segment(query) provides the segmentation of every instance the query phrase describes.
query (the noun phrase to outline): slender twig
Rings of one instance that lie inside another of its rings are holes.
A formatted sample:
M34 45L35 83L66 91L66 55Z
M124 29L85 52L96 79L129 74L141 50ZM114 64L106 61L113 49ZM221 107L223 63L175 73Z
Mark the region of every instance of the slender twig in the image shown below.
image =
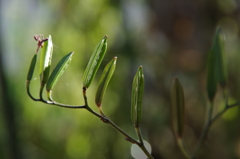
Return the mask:
M240 100L239 100L235 103L230 105L226 104L225 108L216 115L211 119L211 122L213 122L218 118L224 114L227 110L236 106L239 106L240 104Z
M30 85L30 81L27 80L26 84L26 88L28 96L33 100L36 101L42 102L48 104L57 106L67 108L76 108L74 109L81 108L85 108L85 106L75 105L69 105L58 103L52 100L51 101L47 101L43 99L41 94L40 93L41 99L38 99L34 98L30 92L30 87L29 89ZM44 89L41 89L41 93L43 90Z
M86 108L86 106L84 105L68 105L60 103L58 103L54 101L49 101L41 100L41 102L48 104L57 106L67 108L77 109L82 108Z
M198 144L191 158L194 159L195 159L198 152L201 147L204 140L207 134L209 129L213 122L221 116L229 109L233 107L238 106L240 105L240 101L239 99L236 103L229 105L228 105L226 101L226 105L225 108L213 117L211 117L212 112L212 108L211 107L213 106L210 106L208 118L207 123L205 125L203 130Z
M136 129L135 130L136 132L140 143L143 144L143 141L141 131L139 126L134 128Z
M26 87L27 93L30 98L35 101L40 101L40 99L37 99L32 96L30 92L30 81L28 79L26 82Z
M153 158L149 152L147 150L143 142L142 136L140 130L140 128L136 129L140 142L139 142L133 138L124 131L108 118L101 112L101 114L99 114L93 110L92 110L88 104L88 102L86 92L86 88L83 88L83 96L85 105L80 106L76 105L68 105L55 102L52 98L51 93L52 92L47 92L47 94L49 101L44 100L43 95L42 97L44 86L45 85L41 85L39 94L40 98L41 99L37 99L32 96L30 92L29 85L30 87L30 81L27 81L26 85L27 93L31 99L35 101L39 101L44 103L61 107L68 108L78 109L79 108L83 108L87 110L94 115L102 120L103 122L108 124L112 126L113 128L126 137L126 140L130 142L139 146L149 159L153 159Z
M226 106L229 108L233 108L231 107L239 106L240 105L240 101L239 99L236 103L229 105Z
M88 111L102 120L103 122L108 124L112 126L113 128L126 137L126 140L134 144L137 144L148 157L149 159L153 159L153 158L150 153L149 153L145 147L143 142L142 137L140 130L139 128L138 131L138 135L140 142L139 142L133 138L124 131L113 122L101 112L101 114L99 114L93 110L89 107L86 93L86 88L83 88L83 96L85 104L86 107L85 107Z
M108 124L112 126L113 128L126 137L126 140L129 141L134 144L137 144L148 157L149 159L153 159L153 158L149 152L148 152L143 143L144 142L139 142L133 138L124 131L113 122L108 118L105 116L103 116L99 114L94 111L88 106L89 107L86 107L87 110L96 116L100 118L103 122Z
M202 132L198 143L195 149L191 158L191 159L195 159L197 154L201 147L207 135L212 122L211 118L212 120L213 106L213 102L211 102L209 107L208 112L206 119L207 119Z
M43 98L43 94L44 84L41 83L39 94L40 99L41 101L45 101Z
M149 158L153 159L153 158L146 148L144 144L142 136L140 127L138 126L139 127L135 127L135 130L137 134L139 141L139 143L136 143L142 150L147 156Z
M126 133L115 124L109 119L104 115L104 116L100 114L99 114L93 110L88 106L87 96L86 94L86 90L87 89L83 88L83 95L85 103L86 109L91 113L99 118L104 122L107 123L117 130L119 132L123 134L127 139L128 140L133 141L137 141L134 139Z
M139 142L133 138L124 131L108 118L105 116L103 116L99 114L94 111L89 107L86 107L87 110L96 116L100 118L103 122L108 124L112 126L113 128L126 137L126 140L129 141L134 144L138 145L146 155L146 157L147 155L149 159L153 159L153 158L149 152L147 150L144 145L143 141L141 142Z
M136 144L139 146L149 159L154 159L152 155L149 153L144 144L145 143L141 144Z
M181 137L177 137L177 143L180 149L185 156L185 157L189 159L190 158L190 154L185 145L184 141L182 137L180 138Z
M218 118L224 114L230 107L226 106L224 109L214 116L211 120L212 123Z

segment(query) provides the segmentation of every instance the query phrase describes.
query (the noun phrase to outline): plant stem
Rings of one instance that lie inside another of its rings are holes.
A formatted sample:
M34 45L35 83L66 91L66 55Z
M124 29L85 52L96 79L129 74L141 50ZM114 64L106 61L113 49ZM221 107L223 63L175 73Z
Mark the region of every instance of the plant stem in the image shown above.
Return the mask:
M87 110L96 116L100 118L103 122L108 124L112 126L113 128L126 137L126 140L132 142L130 143L137 144L139 146L149 159L153 159L153 158L149 152L148 152L143 143L143 142L144 141L140 142L137 141L133 138L120 128L108 118L105 116L103 116L99 114L94 111L89 107L86 107Z
M211 121L212 123L218 118L226 112L230 107L226 106L225 108L212 118Z
M202 132L199 142L191 158L191 159L195 159L197 154L200 149L202 144L205 139L209 129L213 122L226 112L227 110L233 107L238 106L240 105L240 100L239 100L235 103L231 105L229 105L228 106L227 101L226 99L226 104L225 108L212 118L213 104L211 104L209 109L208 114L207 121Z
M101 119L104 122L112 126L117 131L125 136L127 141L129 141L134 144L137 144L148 157L150 159L154 159L151 155L147 150L144 145L141 133L140 128L136 128L136 131L140 142L139 142L133 138L120 128L108 118L103 114L99 114L93 110L89 107L87 98L86 93L86 88L83 88L83 96L85 104L86 105L80 106L68 105L55 102L52 98L51 93L52 92L46 92L49 94L47 94L50 101L48 101L44 100L42 96L43 92L44 85L41 85L39 94L40 98L41 99L36 99L31 95L29 87L30 85L30 81L27 81L26 84L27 93L31 99L35 101L39 101L44 103L61 107L67 108L71 108L75 109L80 108L84 108L94 115Z
M240 101L237 101L237 102L231 105L228 105L226 104L225 108L216 115L211 119L211 122L213 122L227 111L227 110L236 106L239 106L240 105Z
M177 137L176 141L177 139L177 143L180 149L186 158L187 157L189 159L190 157L189 153L186 148L182 137L180 138L181 137Z
M99 114L93 110L88 106L88 103L86 93L86 89L83 88L83 95L85 103L86 109L91 113L99 118L104 122L109 124L119 132L121 133L126 137L127 137L128 140L135 142L136 140L134 139L126 133L116 125L109 119L105 116Z
M41 83L39 94L40 100L43 100L44 101L42 94L43 94L44 84Z
M52 99L50 96L51 101L47 101L45 100L41 97L41 99L37 99L32 96L30 92L30 81L27 80L26 83L26 87L27 93L30 98L35 101L39 101L44 103L57 106L67 108L76 108L74 109L79 108L85 108L85 106L81 106L75 105L77 106L71 105L69 105L58 103L52 100ZM43 89L41 87L40 96L41 96Z
M141 132L140 127L135 127L135 130L137 134L139 141L139 143L136 143L142 150L147 156L149 159L153 159L153 158L146 148L144 144Z
M101 119L103 122L108 124L112 126L113 128L126 137L126 140L134 144L137 144L148 157L150 159L154 159L151 155L147 150L144 145L142 138L142 136L140 130L141 129L136 130L138 133L138 135L140 142L139 142L133 138L124 131L108 118L102 113L102 114L103 115L99 114L93 110L89 107L87 99L86 90L87 89L83 88L83 96L86 108L85 106L85 110L86 109L91 113Z
M139 146L149 159L154 159L152 155L151 157L151 155L148 151L144 145L144 143L140 144L136 144Z
M136 132L140 143L143 144L143 141L141 132L140 127L135 127L135 130Z
M32 96L30 92L30 81L28 79L26 82L26 87L27 93L30 98L35 101L40 101L40 99L37 99Z
M206 123L201 134L198 144L195 149L191 158L191 159L195 159L197 154L201 147L207 135L212 122L213 105L213 102L211 102L207 113Z
M240 100L237 101L237 102L231 105L227 105L226 107L231 108L237 106L239 106L240 104Z
M67 108L77 109L82 108L86 108L86 106L84 105L80 106L82 105L65 105L67 104L58 103L54 101L49 101L41 100L41 102L48 104L57 106Z

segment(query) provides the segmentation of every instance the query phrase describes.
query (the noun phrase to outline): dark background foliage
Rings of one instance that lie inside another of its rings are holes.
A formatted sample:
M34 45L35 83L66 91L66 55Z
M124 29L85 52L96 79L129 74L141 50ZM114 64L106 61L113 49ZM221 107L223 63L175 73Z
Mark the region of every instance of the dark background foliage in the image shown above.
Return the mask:
M239 84L239 44L240 0L234 0L225 1L219 0L208 1L200 0L148 0L54 0L50 1L42 0L31 0L13 1L1 0L0 11L0 148L0 159L38 159L43 158L48 159L111 158L132 158L130 152L131 144L125 141L123 137L110 127L84 110L71 110L38 103L30 100L25 92L25 80L30 61L37 46L33 38L34 34L52 35L54 44L53 65L55 65L61 57L71 51L75 52L70 66L54 89L53 95L57 102L71 104L82 104L81 81L84 69L95 46L105 34L109 36L107 54L92 86L88 91L88 96L91 107L95 109L94 100L94 93L103 66L115 56L118 56L117 67L104 99L103 108L105 112L114 122L131 135L136 137L130 118L130 104L132 79L139 65L143 65L146 80L141 128L144 138L151 144L153 156L157 159L184 158L176 145L171 129L169 107L169 93L173 76L178 76L185 90L186 110L185 130L184 137L188 148L192 153L204 123L206 106L208 102L206 96L206 58L211 46L215 28L220 24L226 36L226 51L228 64L229 88L229 101L233 102L240 97ZM239 108L237 107L228 112L211 127L207 140L200 151L199 158L240 158L240 115ZM31 90L36 97L38 93L39 79L38 70L36 70ZM215 113L223 107L221 92L216 96Z

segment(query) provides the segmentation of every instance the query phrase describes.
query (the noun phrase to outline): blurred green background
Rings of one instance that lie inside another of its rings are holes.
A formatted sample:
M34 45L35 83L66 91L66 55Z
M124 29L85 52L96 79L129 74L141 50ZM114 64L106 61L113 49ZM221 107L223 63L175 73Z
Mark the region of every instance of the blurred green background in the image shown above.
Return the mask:
M84 110L77 110L61 108L32 101L26 94L25 85L26 76L31 59L37 47L33 35L42 34L46 37L51 33L54 45L53 66L57 63L60 58L71 51L75 52L70 66L56 85L53 91L53 96L56 101L68 104L83 104L81 89L81 79L87 63L95 46L104 36L108 34L108 50L102 65L88 93L89 102L91 107L96 110L94 103L94 96L98 79L105 64L111 60L114 55L118 57L117 67L104 99L103 108L106 115L118 125L136 139L130 116L130 104L132 79L139 65L143 65L146 81L141 125L143 137L151 144L153 156L158 159L184 158L176 145L171 129L169 107L169 94L172 78L178 76L185 90L186 108L186 119L184 136L188 149L192 152L200 135L204 123L206 106L208 102L206 96L206 58L211 45L216 26L221 25L226 36L226 49L228 65L230 103L240 98L240 74L239 69L240 56L239 52L240 0L221 1L223 0L204 1L178 0L173 1L161 0L50 0L0 0L0 131L0 159L83 159L87 158L108 159L131 159L131 144L124 140L123 136L91 114ZM221 159L240 158L240 112L238 106L228 112L211 127L207 140L200 151L199 158L217 158ZM37 67L31 86L31 91L34 96L38 96L39 86L39 76ZM215 113L222 108L223 103L220 92L216 98Z

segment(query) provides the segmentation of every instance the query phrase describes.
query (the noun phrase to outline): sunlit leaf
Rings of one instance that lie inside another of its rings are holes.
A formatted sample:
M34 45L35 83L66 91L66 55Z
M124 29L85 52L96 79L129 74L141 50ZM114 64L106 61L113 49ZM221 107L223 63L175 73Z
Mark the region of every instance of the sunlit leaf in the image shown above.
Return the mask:
M72 56L74 52L72 52L68 54L61 59L56 66L50 76L46 85L46 87L47 91L48 91L52 90L54 86L57 82L68 66L70 64Z
M48 40L44 42L43 43L42 52L41 50L40 65L40 76L41 84L44 85L47 81L49 76L51 63L52 58L53 46L51 35L49 35Z
M115 70L116 65L117 57L114 57L106 66L104 69L103 73L102 74L99 82L98 87L95 98L95 101L96 105L100 107L102 103L102 100L104 95L109 82Z
M132 90L131 107L131 116L133 124L135 127L139 127L139 125L142 113L142 101L144 89L144 78L142 66L140 66L137 71L134 77L132 86Z
M83 79L83 88L88 88L90 85L97 72L98 69L103 59L107 49L107 36L105 36L98 44L95 48L88 63L86 68L84 72Z

